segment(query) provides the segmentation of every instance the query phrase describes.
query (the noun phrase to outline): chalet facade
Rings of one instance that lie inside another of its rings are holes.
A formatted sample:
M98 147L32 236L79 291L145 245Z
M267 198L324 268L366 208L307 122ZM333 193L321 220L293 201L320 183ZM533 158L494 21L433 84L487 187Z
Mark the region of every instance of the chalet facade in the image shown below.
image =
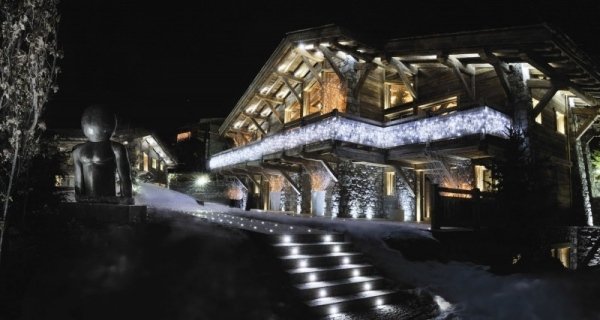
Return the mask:
M568 37L544 25L437 35L389 40L383 48L377 48L359 40L341 28L331 25L289 33L271 56L219 129L219 133L234 142L232 148L215 155L210 160L210 170L239 179L255 208L340 217L375 218L431 223L434 208L442 200L483 198L494 189L492 162L502 155L511 127L527 131L528 150L537 158L549 159L552 173L546 178L553 206L566 215L564 221L594 225L585 152L590 128L597 119L600 94L600 74L595 64L574 46Z

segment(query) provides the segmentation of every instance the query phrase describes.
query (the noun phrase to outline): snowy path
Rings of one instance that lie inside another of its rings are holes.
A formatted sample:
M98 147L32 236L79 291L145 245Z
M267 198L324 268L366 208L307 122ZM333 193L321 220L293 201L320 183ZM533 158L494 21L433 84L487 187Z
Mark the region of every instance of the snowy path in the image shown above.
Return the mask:
M219 212L282 223L304 226L349 234L355 241L357 247L370 256L374 263L389 277L401 283L407 283L419 288L433 293L441 309L447 311L442 317L457 313L461 318L472 319L600 319L600 308L595 302L595 297L600 296L600 276L595 273L573 273L562 275L517 275L500 276L490 273L485 266L459 262L417 261L408 260L398 251L387 246L383 239L434 239L424 225L394 223L375 221L364 221L288 216L283 213L244 211L217 204L208 203L204 206L200 206L190 197L165 189L145 186L139 198L150 206L191 213L208 212Z

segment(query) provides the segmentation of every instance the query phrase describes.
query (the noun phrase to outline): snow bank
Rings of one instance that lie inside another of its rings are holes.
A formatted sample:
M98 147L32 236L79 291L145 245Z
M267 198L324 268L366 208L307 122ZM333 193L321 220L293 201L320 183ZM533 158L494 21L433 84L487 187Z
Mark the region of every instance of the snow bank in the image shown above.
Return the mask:
M202 209L202 206L197 203L195 198L178 192L147 183L141 183L135 198L135 204L145 205L153 209L166 209L170 211L179 211L183 212L194 211Z

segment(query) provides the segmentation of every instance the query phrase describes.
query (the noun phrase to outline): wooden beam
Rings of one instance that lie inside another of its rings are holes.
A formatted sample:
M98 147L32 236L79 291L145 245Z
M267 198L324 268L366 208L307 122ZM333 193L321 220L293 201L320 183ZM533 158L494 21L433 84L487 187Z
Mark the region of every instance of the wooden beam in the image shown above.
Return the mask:
M366 63L358 81L352 93L355 98L358 98L359 93L365 82L372 70L373 70L377 67L375 64L371 63Z
M297 48L293 50L297 53L303 57L304 58L310 59L319 62L323 62L324 60L325 59L321 58L309 53L309 52L304 49L298 48Z
M331 43L331 46L338 50L340 50L346 52L351 55L363 60L366 62L371 62L375 57L375 55L363 52L360 52L353 48L349 46L343 45L336 41Z
M249 118L251 118L263 120L268 120L269 117L267 116L262 116L259 114L253 114L246 112L241 113L246 117Z
M579 140L585 133L593 124L598 118L600 116L596 115L594 116L593 116L584 123L578 130L575 135L575 140Z
M558 88L557 87L553 87L549 89L548 89L544 95L541 99L532 110L532 118L536 118L542 111L545 107L552 99L558 90Z
M265 131L261 126L256 120L255 118L251 117L250 118L250 119L253 123L260 131L263 135L266 135L266 132Z
M331 67L339 78L342 83L346 82L346 78L344 74L343 74L334 60L334 54L326 46L320 45L319 44L319 48L322 52L324 56L327 61L331 66Z
M289 73L280 72L278 71L274 71L275 74L279 77L284 78L290 81L293 81L299 83L303 83L304 81L304 79L296 77L293 75Z
M511 100L513 99L513 95L511 87L508 79L507 74L510 70L509 66L504 62L498 59L490 50L484 49L479 52L480 57L485 61L491 64L495 71L499 81L507 97Z
M407 70L405 66L403 68L403 65L401 61L395 58L391 58L393 59L390 59L390 63L396 70L405 86L411 95L416 101L417 97L417 94L410 81L406 75L405 72Z
M447 56L442 56L438 58L439 62L450 67L454 73L456 77L460 80L463 87L471 99L471 100L475 101L475 94L474 87L465 80L462 74L462 72L472 77L476 76L473 68L468 68L462 65L462 64L457 58Z
M284 124L284 120L285 120L276 109L276 107L272 105L269 101L264 102L266 103L268 108L271 109L272 112L276 119L282 124Z
M300 105L303 105L303 102L301 96L296 92L294 88L289 82L287 78L280 76L280 77L284 83L288 88L295 98Z
M299 195L301 194L300 189L297 184L296 184L288 173L286 168L284 168L263 162L261 165L266 168L270 168L279 172L287 181L295 192Z
M260 99L278 104L283 104L284 102L284 100L268 96L260 93L256 93L256 96Z
M309 71L319 83L321 85L323 85L322 79L320 73L316 70L314 66L306 57L302 56L303 63L309 68Z

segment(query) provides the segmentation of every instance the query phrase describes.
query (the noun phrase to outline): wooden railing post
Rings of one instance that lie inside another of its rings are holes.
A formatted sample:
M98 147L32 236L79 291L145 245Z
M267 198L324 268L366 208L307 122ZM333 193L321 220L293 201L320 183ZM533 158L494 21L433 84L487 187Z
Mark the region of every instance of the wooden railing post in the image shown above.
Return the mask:
M438 215L441 215L440 199L439 190L439 185L437 184L433 184L432 187L432 192L430 200L431 201L430 206L431 204L431 216L430 220L431 224L431 229L434 230L439 230L441 226L440 223L439 225L440 220Z

